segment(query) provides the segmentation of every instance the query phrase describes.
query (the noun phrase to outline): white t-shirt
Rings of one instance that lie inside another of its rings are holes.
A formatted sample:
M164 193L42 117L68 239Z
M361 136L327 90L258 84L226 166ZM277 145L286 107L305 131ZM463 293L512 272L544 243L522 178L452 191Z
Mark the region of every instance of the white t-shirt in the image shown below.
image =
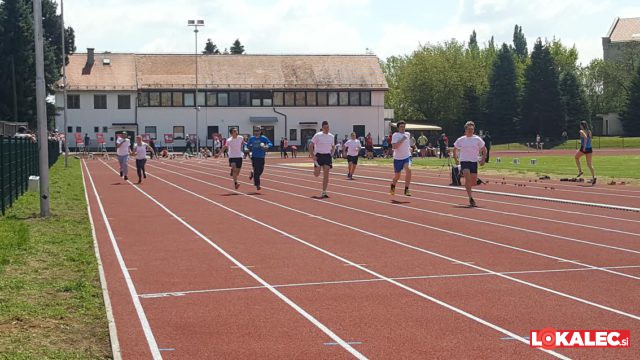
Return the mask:
M142 142L139 146L136 142L136 144L134 144L134 150L136 154L136 159L140 160L145 159L146 159L147 145L146 143Z
M244 139L242 136L238 135L235 139L231 137L227 139L226 144L227 145L229 150L228 151L229 158L242 158L244 155L243 150L243 146Z
M117 143L118 144L120 144L124 142L124 144L119 147L117 147L117 155L120 156L124 156L129 155L130 145L130 141L128 138L124 139L122 138L118 138Z
M329 133L325 134L322 132L317 132L313 137L311 141L314 145L314 154L331 154L331 151L334 144L335 139L333 134Z
M411 156L410 144L410 140L411 136L409 132L402 133L396 132L392 135L392 145L400 142L404 136L406 140L400 144L397 148L393 149L393 158L396 160L403 160Z
M478 156L480 151L485 145L484 141L477 135L470 136L472 137L463 136L457 139L453 146L458 149L459 149L460 153L459 158L460 161L473 162L478 162Z
M357 156L359 155L359 151L362 147L360 142L356 139L349 139L345 144L346 149L347 147L347 155L350 156Z

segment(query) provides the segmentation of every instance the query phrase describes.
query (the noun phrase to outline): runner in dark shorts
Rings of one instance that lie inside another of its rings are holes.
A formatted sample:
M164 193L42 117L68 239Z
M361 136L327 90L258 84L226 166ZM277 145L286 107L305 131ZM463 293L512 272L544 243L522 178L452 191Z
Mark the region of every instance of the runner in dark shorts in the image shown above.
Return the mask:
M348 168L348 179L353 180L353 175L355 171L358 161L359 153L361 148L361 144L359 140L357 140L356 133L352 131L350 140L345 142L345 147L347 156Z
M329 179L329 173L332 166L332 155L335 150L335 144L334 146L335 139L333 134L329 133L329 125L327 121L322 121L322 130L314 135L310 144L310 153L313 154L314 164L314 176L319 177L321 170L323 173L322 192L320 198L328 198L327 190Z
M239 188L239 184L237 180L242 166L244 151L243 151L245 144L244 138L242 136L238 136L238 130L235 128L231 128L231 137L228 138L223 146L223 151L228 151L229 157L229 164L231 168L230 175L233 179L234 183L234 188L237 189Z
M585 121L581 121L580 126L580 143L581 145L579 151L576 153L575 158L576 165L578 169L578 173L577 178L579 178L584 174L581 167L580 158L585 155L587 165L591 173L592 177L591 184L595 186L597 179L595 175L595 171L592 165L592 153L593 153L591 141L592 139L592 132L587 122Z

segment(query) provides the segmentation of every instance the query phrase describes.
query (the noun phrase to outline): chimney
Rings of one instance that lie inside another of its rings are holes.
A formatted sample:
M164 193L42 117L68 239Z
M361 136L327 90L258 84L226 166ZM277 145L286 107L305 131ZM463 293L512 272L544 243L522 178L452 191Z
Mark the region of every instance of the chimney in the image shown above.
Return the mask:
M87 48L87 60L86 65L87 67L91 67L94 63L94 48Z

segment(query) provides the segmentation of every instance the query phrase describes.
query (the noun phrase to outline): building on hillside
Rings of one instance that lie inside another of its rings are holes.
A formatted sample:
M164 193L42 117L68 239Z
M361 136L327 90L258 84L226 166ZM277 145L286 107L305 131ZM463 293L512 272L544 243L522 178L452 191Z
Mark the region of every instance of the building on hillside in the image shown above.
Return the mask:
M147 134L163 143L164 134L170 134L175 140L175 147L184 147L188 136L198 133L202 145L211 145L211 134L229 135L229 129L236 127L241 134L251 134L254 127L261 127L277 146L282 137L288 138L291 145L306 145L307 141L320 127L322 121L329 120L331 132L341 137L354 131L361 137L370 132L375 140L381 142L384 135L384 97L388 87L377 57L372 55L197 55L198 76L196 100L196 55L96 53L90 48L86 53L72 54L67 69L67 113L68 123L66 131L70 146L75 146L73 133L88 133L93 142L97 133L103 133L108 147L113 147L116 131L127 131L131 134ZM63 92L61 87L56 94L56 104L59 109L63 106ZM58 129L63 129L63 116L60 110L55 118ZM196 132L196 110L198 118L198 129Z
M602 37L603 55L604 61L617 61L621 60L626 56L634 56L634 54L640 54L640 18L621 18L617 17L614 21L606 37ZM624 135L624 131L618 113L602 114L602 135Z

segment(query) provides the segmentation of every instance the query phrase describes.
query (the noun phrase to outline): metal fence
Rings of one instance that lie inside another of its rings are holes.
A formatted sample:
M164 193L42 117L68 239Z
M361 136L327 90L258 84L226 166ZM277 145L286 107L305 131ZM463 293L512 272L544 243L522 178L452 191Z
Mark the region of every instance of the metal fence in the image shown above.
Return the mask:
M0 209L3 216L5 213L5 209L11 206L15 200L27 190L29 176L35 175L39 175L38 144L33 142L29 139L21 138L0 136ZM48 148L49 154L48 163L49 167L53 165L60 155L59 150L59 145L57 141L48 141Z

